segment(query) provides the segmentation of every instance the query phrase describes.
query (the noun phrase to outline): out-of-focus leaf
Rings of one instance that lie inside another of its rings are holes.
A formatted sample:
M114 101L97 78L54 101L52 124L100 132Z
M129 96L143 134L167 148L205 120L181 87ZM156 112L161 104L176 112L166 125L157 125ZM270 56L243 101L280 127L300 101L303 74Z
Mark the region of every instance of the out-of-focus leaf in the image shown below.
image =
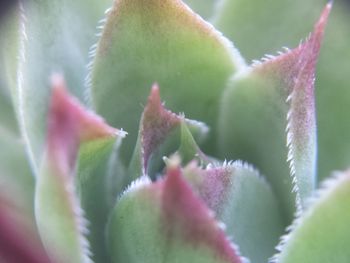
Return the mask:
M262 57L265 53L270 54L275 52L283 46L295 46L299 44L300 39L304 38L309 32L312 25L326 1L320 0L310 0L306 1L300 0L268 0L264 1L246 0L220 0L221 2L218 7L213 23L220 30L233 41L244 57L250 60Z
M27 215L22 208L17 206L18 205L10 200L1 193L0 200L0 258L1 262L12 263L24 262L31 263L55 263L49 259L35 232L32 223L27 221ZM19 196L16 196L14 200L18 203Z
M12 8L8 10L2 19L0 25L0 64L1 68L0 77L0 90L4 91L10 97L11 90L14 91L16 85L17 79L17 72L19 49L19 39L20 29L19 24L20 8L18 4L15 4Z
M298 218L290 228L291 232L283 238L282 243L279 247L280 254L276 255L272 262L285 263L293 263L298 262L309 263L330 262L345 263L349 262L350 254L348 247L350 240L350 230L349 226L350 216L350 173L349 172L341 173L336 178L328 179L312 201L309 209Z
M16 118L12 104L11 99L6 95L4 90L0 87L0 130L4 130L9 133L13 134L14 136L18 136L18 131Z
M117 190L111 191L113 185L120 182L114 180L122 179L125 174L116 169L109 171L110 163L114 157L114 153L118 154L118 147L124 134L120 133L120 138L111 138L96 140L89 142L83 144L79 152L78 163L78 174L76 182L81 203L81 205L90 223L89 232L87 235L90 245L91 243L92 258L94 262L108 262L107 254L105 250L106 246L105 241L105 228L110 210L113 208L115 199L121 192ZM113 189L119 189L115 187Z
M79 145L84 143L113 137L117 135L118 131L110 127L100 118L92 113L87 111L75 100L68 96L63 79L59 76L53 77L53 88L48 117L48 135L45 154L41 168L37 178L35 197L35 211L36 219L40 235L44 245L50 257L59 262L89 262L89 246L88 242L85 238L86 230L86 222L74 189L74 169L78 152Z
M299 208L304 207L304 201L312 192L315 186L316 180L316 130L314 92L314 81L315 67L325 26L331 6L330 3L325 9L310 38L303 44L293 50L254 65L234 78L223 95L223 99L220 123L220 137L221 155L229 154L229 158L246 160L256 166L266 175L283 206L286 219L290 220L293 216L295 209L295 199ZM292 179L294 183L297 200L292 192Z
M226 232L239 247L242 255L248 257L252 262L259 263L267 262L268 258L275 254L274 248L278 244L279 238L283 233L284 229L284 221L277 202L276 197L268 183L252 168L240 162L235 162L218 166L209 166L205 169L200 168L194 163L189 164L183 171L185 177L207 205L211 209L216 213L217 218L226 225Z
M158 85L153 85L148 101L141 118L138 138L133 156L129 168L130 179L131 178L135 179L146 174L153 177L153 175L159 172L163 164L162 157L167 156L175 152L180 147L184 148L185 147L196 147L192 145L190 146L188 141L190 136L193 141L191 141L192 144L196 144L191 134L191 131L199 141L202 141L208 132L207 126L203 123L196 121L185 119L184 116L174 114L165 108L161 101ZM190 133L185 135L183 129ZM192 156L191 160L196 156ZM198 154L200 151L198 148Z
M132 154L131 150L136 140L137 134L137 122L142 110L139 104L144 104L150 87L154 82L158 82L167 105L173 112L185 112L189 118L203 121L211 127L215 127L218 109L219 97L227 81L228 77L244 63L238 53L231 44L209 25L193 13L179 0L122 0L116 1L112 9L108 12L106 25L97 48L91 76L92 95L93 103L97 111L111 123L120 125L128 131L129 135L122 149L124 159L129 159ZM213 137L216 131L214 128Z
M1 20L0 27L0 97L0 123L1 129L5 129L12 133L18 133L17 123L12 104L11 94L11 90L13 90L16 84L16 70L18 59L18 54L19 18L19 7L15 4L13 8L9 9Z
M184 2L189 5L190 8L192 9L202 17L206 19L210 18L213 16L215 3L218 1L216 0L185 0Z
M243 262L232 245L225 236L224 232L219 226L206 206L192 191L190 187L182 177L180 169L176 166L169 166L165 178L152 184L149 179L143 177L131 185L117 203L112 215L108 229L109 241L109 246L113 262L135 262L153 263L198 262L202 263L231 262Z
M350 22L349 9L344 7L340 1L334 1L334 5L327 28L327 32L318 65L318 71L316 81L316 105L318 121L318 172L320 181L326 177L336 169L346 169L349 167L350 153L350 135L346 130L350 129L349 117L346 110L350 104L349 80L350 68L349 64L350 50L350 30L349 26Z
M20 45L20 56L17 89L14 93L15 99L18 103L18 115L21 126L21 130L26 143L34 171L37 173L44 149L45 125L50 91L48 83L50 74L54 71L60 71L65 72L67 80L76 96L83 99L84 95L84 80L87 73L88 54L90 46L96 42L95 30L99 19L102 18L104 10L111 4L111 0L96 1L92 0L85 1L81 0L76 1L60 0L32 0L22 2L21 36Z
M17 138L12 134L10 134L0 129L0 178L0 192L9 196L11 199L24 201L21 205L31 216L34 222L34 209L33 205L34 199L34 177L32 176L28 161L25 152L24 146L21 140Z

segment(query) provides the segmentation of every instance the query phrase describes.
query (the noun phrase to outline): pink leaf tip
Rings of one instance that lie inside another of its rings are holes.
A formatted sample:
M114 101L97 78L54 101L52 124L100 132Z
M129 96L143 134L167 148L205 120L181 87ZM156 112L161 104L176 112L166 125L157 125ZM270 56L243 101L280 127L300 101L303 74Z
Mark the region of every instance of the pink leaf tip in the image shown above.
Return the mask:
M147 104L144 110L143 115L141 122L141 140L143 151L142 155L143 163L143 167L144 171L147 171L148 161L154 149L158 147L166 138L170 131L180 124L182 118L175 114L165 109L161 101L159 89L158 85L154 84L151 90L148 100Z
M63 76L55 74L51 77L52 95L49 108L48 119L48 142L47 146L50 155L54 158L55 162L58 162L58 166L64 169L71 169L74 164L79 144L83 142L99 139L118 136L122 137L126 136L124 132L111 127L105 123L103 119L85 108L74 98L68 94Z
M219 258L220 257L229 262L242 262L242 260L226 237L225 233L219 226L215 219L212 211L208 209L198 196L197 197L183 177L180 167L175 165L177 163L173 161L172 165L168 166L165 179L163 180L162 209L164 217L164 224L165 230L169 238L179 234L187 242L191 243L195 246L204 245L215 250Z

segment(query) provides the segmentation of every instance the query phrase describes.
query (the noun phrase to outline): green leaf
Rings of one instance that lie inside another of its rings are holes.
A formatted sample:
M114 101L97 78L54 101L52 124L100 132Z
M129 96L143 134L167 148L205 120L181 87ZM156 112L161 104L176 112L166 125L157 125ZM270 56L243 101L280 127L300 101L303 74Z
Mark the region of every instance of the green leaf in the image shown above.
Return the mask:
M210 165L205 169L200 168L194 163L189 164L183 171L185 177L207 205L211 209L216 212L216 217L225 224L227 233L239 247L242 255L249 258L253 262L259 263L266 262L275 252L275 247L284 231L284 221L277 202L276 197L268 183L260 176L258 172L247 165L240 162L234 162L222 165Z
M140 123L139 134L134 152L129 168L129 177L135 179L146 174L152 177L160 171L163 166L163 156L167 156L174 153L180 146L180 150L184 152L191 149L199 153L201 153L191 133L195 136L198 141L202 141L208 132L208 127L203 123L187 119L183 116L174 114L165 108L161 101L158 85L153 85L147 104L142 115ZM195 156L188 156L189 153L187 152L188 161L192 160Z
M346 110L350 104L349 81L349 76L350 38L350 33L349 29L350 19L348 11L348 6L343 6L341 1L334 1L334 5L327 28L327 32L318 65L318 77L316 80L316 102L318 122L318 172L320 181L329 176L332 171L340 169L343 170L349 168L350 152L350 134L345 130L350 129L350 124L348 120L348 115Z
M8 10L5 16L1 18L0 29L0 69L1 67L0 76L0 121L1 129L4 129L12 133L18 133L17 122L12 103L11 94L11 90L15 89L17 79L16 73L18 61L18 48L19 26L18 17L19 19L19 8L16 4L12 9Z
M320 0L310 0L306 1L300 0L269 0L265 1L245 0L222 0L216 11L216 15L213 21L214 25L233 41L244 57L250 60L262 57L265 54L270 54L284 46L295 46L299 44L300 39L304 38L309 32L311 26L317 18L322 7L326 1Z
M349 227L350 215L350 171L343 173L339 173L336 177L325 182L323 186L311 202L309 209L298 217L291 227L291 232L283 238L282 244L279 246L280 254L276 255L272 262L280 263L297 262L313 263L324 262L348 263L350 256L350 252L348 248L348 244L350 240L350 231Z
M2 194L7 194L12 199L17 200L22 202L21 206L32 217L34 223L34 209L33 205L34 197L34 178L32 175L26 155L24 146L22 141L14 135L6 132L0 129L0 178L0 189Z
M50 93L49 82L50 73L59 71L64 72L74 94L81 99L85 98L84 81L87 71L89 47L96 42L95 30L98 20L103 16L103 12L111 2L111 0L96 1L92 0L85 1L81 0L76 1L60 0L35 0L31 1L23 1L22 6L20 54L17 89L14 93L18 102L18 115L21 126L21 130L27 146L30 159L36 174L44 151L45 123Z
M185 112L189 118L203 121L211 127L215 127L218 109L219 97L230 75L242 66L243 62L239 54L225 38L208 24L193 13L179 0L152 0L147 2L140 0L122 0L115 2L113 7L107 15L107 22L97 49L91 75L92 97L96 111L106 118L112 124L117 123L130 132L122 150L124 159L128 160L132 154L131 150L136 140L137 122L142 110L139 104L144 104L150 87L154 82L158 82L167 105L173 112Z
M13 134L13 136L18 136L18 130L16 116L13 107L12 103L11 98L7 96L6 91L3 89L5 85L2 88L0 85L0 129L5 131L5 132Z
M347 112L343 110L350 105L349 82L348 77L349 73L350 41L350 33L349 29L350 19L347 2L343 1L333 1L334 5L326 34L322 52L320 56L316 81L316 104L318 120L318 167L319 181L327 177L334 169L346 169L349 163L350 155L350 134L346 131L350 128ZM293 47L308 33L310 27L325 3L325 0L269 0L265 1L245 0L223 0L214 25L233 41L244 56L249 60L259 58L266 53L271 54L283 46Z
M37 178L35 197L35 214L39 232L44 245L50 257L56 262L89 262L89 243L85 238L86 230L86 222L75 191L74 182L75 165L78 152L79 145L88 142L104 139L111 138L118 135L118 131L110 127L100 118L92 113L87 111L74 99L67 94L62 76L54 76L53 81L53 89L48 118L48 135L45 154L41 168Z
M153 263L198 262L202 263L231 262L243 262L232 245L225 236L225 234L202 201L193 193L190 187L182 177L180 169L174 165L167 168L167 176L154 184L148 178L143 177L132 184L119 200L113 212L108 229L109 246L113 262L126 262L131 263L135 262Z
M292 220L296 203L299 210L304 207L306 198L311 195L316 183L316 124L314 94L314 84L315 68L325 25L332 5L327 5L314 31L306 42L295 49L279 56L266 59L263 63L257 63L235 76L223 95L221 116L219 122L221 155L228 154L229 158L246 160L254 165L265 174L273 187L283 207L286 220ZM292 187L296 194L292 193Z
M95 140L91 142L84 143L80 148L78 160L78 168L76 184L78 189L77 190L82 207L90 223L89 232L87 235L93 253L92 258L94 262L108 262L105 240L105 228L108 216L114 205L115 199L122 191L117 187L123 187L122 182L126 173L117 169L109 170L112 160L116 158L113 154L118 154L118 149L121 142L121 139L124 134L120 133L121 136L117 138L110 138Z
M184 2L193 10L204 18L208 19L209 18L213 16L214 10L215 0L185 0Z

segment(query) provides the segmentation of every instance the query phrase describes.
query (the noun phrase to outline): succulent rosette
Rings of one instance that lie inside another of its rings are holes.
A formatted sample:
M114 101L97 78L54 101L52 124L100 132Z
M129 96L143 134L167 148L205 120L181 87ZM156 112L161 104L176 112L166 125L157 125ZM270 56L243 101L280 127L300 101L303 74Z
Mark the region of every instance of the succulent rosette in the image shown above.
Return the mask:
M302 1L204 0L99 0L77 1L59 0L29 0L19 2L6 12L1 12L0 39L0 262L30 262L74 263L85 262L150 263L234 263L253 262L292 263L350 262L350 253L346 246L350 241L350 172L345 170L349 164L350 140L348 113L350 98L347 82L350 52L349 11L343 2L327 3L317 0ZM283 50L275 55L265 55L262 59L245 62L276 50Z

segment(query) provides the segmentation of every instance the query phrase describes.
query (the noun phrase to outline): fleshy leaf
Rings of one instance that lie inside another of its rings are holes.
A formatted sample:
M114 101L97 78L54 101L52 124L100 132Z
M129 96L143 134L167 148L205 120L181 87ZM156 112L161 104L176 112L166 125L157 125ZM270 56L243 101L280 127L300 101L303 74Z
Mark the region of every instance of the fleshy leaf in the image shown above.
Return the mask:
M67 80L72 88L73 93L81 99L84 99L84 81L87 74L88 55L90 46L96 42L95 30L99 19L103 16L104 10L111 4L111 0L78 0L74 1L66 0L44 0L42 1L22 1L20 49L20 57L17 77L18 79L17 88L14 92L14 101L19 103L17 111L23 137L26 142L27 149L35 174L36 174L44 152L45 128L50 93L48 76L54 71L65 72Z
M314 87L315 67L325 24L331 7L330 3L325 9L310 38L296 49L266 60L262 63L257 63L234 78L223 95L223 99L220 123L220 145L222 155L229 152L229 158L246 160L258 167L271 183L285 210L286 217L289 221L293 216L296 200L299 208L304 207L304 201L313 191L316 181L316 132ZM293 179L297 200L292 192L292 179Z
M42 263L57 262L49 259L37 236L34 234L32 226L26 221L26 213L23 212L21 208L17 207L16 205L1 194L0 199L0 256L1 262L12 263L24 262L33 263Z
M143 177L133 184L123 195L117 203L112 215L108 230L110 251L112 255L113 262L135 262L156 263L165 262L169 263L176 262L199 262L203 263L230 262L243 262L236 250L230 243L209 210L204 204L192 191L190 187L182 177L180 169L176 166L167 167L166 177L152 184L149 179Z
M233 237L233 241L240 247L241 254L247 257L253 262L259 263L266 262L275 252L274 248L278 243L279 238L284 232L284 221L275 196L270 186L259 174L259 173L247 165L237 162L214 166L210 165L205 169L200 168L193 162L184 168L184 176L207 205L211 209L216 213L217 218L226 225L226 231L228 235Z
M349 26L350 22L349 9L346 1L333 1L334 5L319 60L317 68L316 89L316 101L318 136L318 176L320 181L328 176L333 171L337 169L347 169L350 157L350 139L348 113L344 109L350 105L350 97L348 75L349 77L350 37ZM309 29L327 0L272 0L266 1L244 0L221 0L221 5L217 11L218 15L214 25L228 37L232 39L245 58L250 60L258 58L267 53L271 54L283 46L294 47L309 31Z
M118 169L109 170L112 161L116 158L115 154L118 155L118 151L121 140L124 134L120 133L119 137L104 138L85 143L81 147L79 151L77 179L77 190L82 207L89 221L89 232L87 235L93 253L92 258L94 262L108 262L105 240L105 226L107 222L108 215L114 206L115 198L122 192L117 187L123 187L122 182L125 172ZM119 168L120 163L117 168Z
M181 124L181 140L180 145L177 151L177 152L181 157L182 163L186 164L190 162L191 160L195 159L201 163L201 165L206 165L217 160L204 154L200 149L187 125L183 122Z
M192 144L196 144L191 133L193 133L199 141L202 141L208 132L207 126L203 123L196 121L185 119L184 116L174 114L165 108L161 101L158 85L153 85L148 101L141 118L138 138L132 160L130 164L129 171L131 178L136 178L142 175L152 175L159 172L163 156L167 156L175 152L178 147L184 147L183 144L189 147L196 147ZM189 137L191 137L192 146L189 146ZM185 135L184 132L190 133ZM187 140L185 143L185 136Z
M350 254L348 247L350 240L350 231L349 227L350 215L350 174L348 170L347 172L339 174L336 178L328 179L323 186L310 202L311 202L310 208L297 219L290 228L290 233L284 237L280 246L279 245L280 254L276 255L272 261L280 263L299 262L311 263L326 262L330 262L345 263L349 262Z
M139 104L144 104L150 87L154 82L158 82L162 90L163 97L172 111L177 112L185 112L189 118L203 121L211 127L216 127L219 97L230 75L242 66L243 62L240 56L230 43L201 18L195 14L180 0L119 0L114 2L113 8L108 12L107 21L100 41L97 48L91 75L92 97L96 111L106 118L111 124L117 123L130 132L122 150L124 158L128 160L132 154L131 150L136 140L137 123L142 109Z
M67 93L63 79L59 76L54 76L52 84L53 85L52 96L48 118L48 134L45 157L42 164L37 180L35 198L35 211L37 224L41 238L50 257L60 262L89 262L89 245L84 235L86 234L86 223L75 192L74 185L74 171L79 145L86 142L106 138L110 138L118 135L118 131L110 127L100 118L92 113L87 111L74 99L70 97Z

